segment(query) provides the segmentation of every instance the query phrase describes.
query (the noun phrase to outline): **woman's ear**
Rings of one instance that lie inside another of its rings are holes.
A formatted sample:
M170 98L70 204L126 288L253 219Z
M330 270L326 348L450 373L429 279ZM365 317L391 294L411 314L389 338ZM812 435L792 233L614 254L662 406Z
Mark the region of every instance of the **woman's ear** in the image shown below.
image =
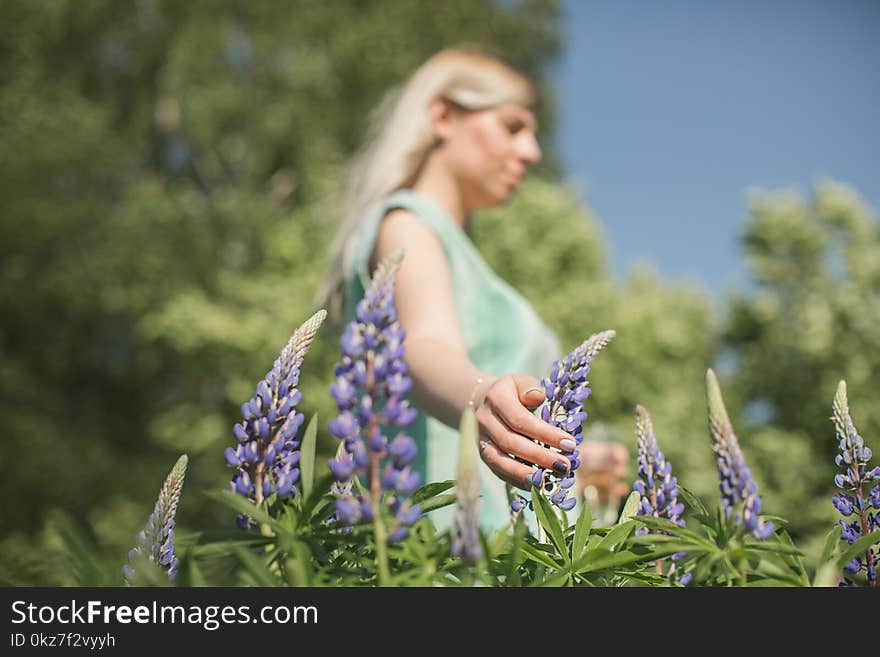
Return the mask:
M451 133L454 111L454 107L450 101L442 97L437 97L430 102L428 110L433 134L436 141L441 141L447 139Z

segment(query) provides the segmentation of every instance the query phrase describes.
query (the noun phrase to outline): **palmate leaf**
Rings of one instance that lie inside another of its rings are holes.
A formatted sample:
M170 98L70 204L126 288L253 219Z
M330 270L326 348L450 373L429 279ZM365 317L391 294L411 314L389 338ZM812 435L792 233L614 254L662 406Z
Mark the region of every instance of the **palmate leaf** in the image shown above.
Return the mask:
M667 519L663 518L656 518L652 516L637 516L633 520L647 526L649 529L661 531L693 541L695 544L702 545L712 548L716 547L713 543L696 532L680 527Z
M628 521L628 522L615 526L612 530L607 533L599 543L598 547L611 550L623 543L626 539L636 528L635 523Z
M670 550L664 547L647 553L638 553L627 550L622 550L618 552L613 552L604 548L596 548L588 550L579 561L572 566L572 570L580 574L584 574L611 569L616 567L652 561L658 558L673 554L678 550Z
M526 555L530 559L555 571L560 570L564 565L553 560L551 556L527 542L523 542L521 549Z

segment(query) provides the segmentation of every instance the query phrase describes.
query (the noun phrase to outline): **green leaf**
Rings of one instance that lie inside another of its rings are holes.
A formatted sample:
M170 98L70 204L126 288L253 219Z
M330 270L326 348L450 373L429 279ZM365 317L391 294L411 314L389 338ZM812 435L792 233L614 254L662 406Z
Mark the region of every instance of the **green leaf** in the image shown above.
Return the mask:
M220 502L232 509L238 512L248 516L258 523L267 525L277 530L279 526L277 521L269 515L265 509L256 505L246 498L228 491L219 491L209 490L202 493L210 498Z
M831 561L827 561L818 568L813 583L813 587L837 587L839 581L841 576L841 569L837 567L835 563Z
M236 557L258 586L271 587L278 586L278 581L271 573L268 566L262 561L251 551L240 547L235 547L234 552Z
M794 587L799 586L796 580L773 578L761 578L747 581L745 585L747 587Z
M307 499L310 495L313 488L315 473L315 463L317 440L317 428L318 414L316 411L311 418L304 433L300 448L300 477L303 495Z
M632 491L629 495L625 503L617 522L618 525L622 524L627 521L636 517L641 495L636 491Z
M651 529L661 531L691 540L698 544L714 547L712 543L698 533L679 526L665 518L658 518L651 516L636 516L633 520L643 524Z
M845 550L837 560L837 565L838 569L843 570L844 566L857 556L861 555L872 545L880 540L880 529L859 539Z
M545 498L537 488L533 487L532 494L532 499L536 516L540 524L546 531L548 536L553 543L558 554L568 563L570 561L564 538L563 530L550 502Z
M767 551L783 555L803 556L803 554L800 550L793 546L787 545L783 543L775 541L759 541L751 542L745 546L747 550Z
M819 560L819 564L824 564L828 562L840 541L842 531L842 527L838 524L827 534L821 556Z
M523 542L521 546L522 551L532 560L551 568L555 571L560 570L561 565L553 560L553 559L542 551L536 548L527 542Z
M598 548L587 551L581 559L571 568L580 574L609 569L619 566L655 560L661 556L666 556L675 552L664 549L644 554L640 554L625 550L615 553L603 548Z
M679 492L685 503L688 508L704 516L711 516L707 508L702 502L698 496L679 483L678 486Z
M424 501L419 504L423 514L455 503L456 498L455 494L450 493L445 495L438 495Z
M631 520L625 523L618 525L608 532L597 547L612 550L625 540L635 529L635 525Z
M308 517L313 516L319 509L321 500L327 499L334 479L332 473L327 472L313 480L313 484L311 494L307 496L302 504L302 511L303 517ZM328 499L334 499L331 495Z
M409 497L412 504L421 504L423 500L434 497L452 488L455 484L454 480L448 480L441 482L436 482L427 484L419 488Z
M650 546L654 545L661 546L666 551L675 548L680 552L686 552L689 554L699 554L711 551L706 546L698 545L684 541L675 537L650 534L641 536L632 536L627 539L627 545L638 546Z
M521 517L514 525L511 551L507 559L507 564L506 579L511 585L516 586L520 584L520 576L518 566L521 561L520 553L524 551L525 537L528 531Z
M583 552L592 526L592 515L590 505L585 502L582 506L582 510L575 526L575 531L571 549L571 556L573 561L578 559Z
M563 572L563 573L553 576L541 583L541 586L546 587L561 587L565 586L569 583L571 579L571 575L567 572Z

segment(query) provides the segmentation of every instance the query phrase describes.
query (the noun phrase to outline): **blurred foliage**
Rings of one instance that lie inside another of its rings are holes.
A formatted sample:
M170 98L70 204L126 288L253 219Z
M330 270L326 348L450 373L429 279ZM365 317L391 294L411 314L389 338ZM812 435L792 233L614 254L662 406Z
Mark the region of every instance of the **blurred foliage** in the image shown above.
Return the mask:
M140 1L9 0L3 3L0 25L0 108L6 118L0 136L0 191L4 235L0 243L0 350L0 428L6 438L0 483L4 503L0 530L9 563L28 562L30 570L11 566L3 581L63 581L52 561L53 508L89 526L93 541L117 564L146 518L171 455L190 453L189 491L223 487L230 477L221 456L240 408L295 328L310 314L337 218L332 209L343 165L363 136L368 114L389 87L400 82L426 58L445 46L474 42L498 51L539 79L559 48L556 1L534 0L503 4L485 0L391 2L348 0L330 2ZM303 365L304 412L329 419L332 402L327 392L338 337L325 331ZM203 498L183 494L180 523L227 521ZM547 88L540 119L547 135L553 132L553 96Z
M833 458L837 447L830 409L839 380L847 380L853 419L868 444L876 447L880 429L880 408L877 404L876 378L880 370L880 223L868 206L849 186L829 180L816 184L808 199L792 191L753 191L743 238L745 255L757 286L753 292L736 294L729 300L720 353L731 369L730 388L739 398L742 449L772 492L764 506L791 518L793 531L812 534L814 552L821 548L819 534L838 518L830 500L834 469Z
M745 237L746 255L758 281L757 291L734 295L720 318L702 289L667 281L646 267L635 268L624 282L610 278L598 220L558 178L551 142L555 101L545 71L561 47L558 2L469 0L390 2L354 0L272 3L141 0L135 3L6 0L0 25L0 108L6 121L0 135L0 210L3 216L0 274L0 423L5 443L0 475L2 545L6 558L0 580L17 584L106 580L80 574L103 572L111 585L136 532L144 525L167 465L182 451L191 455L187 491L224 488L229 478L221 453L232 442L231 425L295 327L309 316L338 217L334 209L343 166L364 133L367 117L382 95L432 53L450 44L477 43L495 49L539 79L546 97L539 116L546 161L508 207L483 214L474 222L474 239L492 267L532 302L568 350L596 331L613 327L618 335L592 380L587 437L621 440L635 458L634 407L639 402L650 410L661 446L684 484L702 496L717 497L717 483L705 419L704 370L715 365L728 392L728 407L769 512L789 517L793 536L823 534L835 520L830 501L834 443L829 411L837 380L849 381L853 417L870 443L880 428L880 410L870 404L880 351L880 252L877 221L853 192L838 184L819 185L810 204L792 195L756 195ZM337 353L337 335L325 327L304 362L302 411L320 416L319 461L334 447L324 428L334 409L327 388ZM184 491L178 521L185 528L232 522L206 498ZM107 563L93 563L92 545Z

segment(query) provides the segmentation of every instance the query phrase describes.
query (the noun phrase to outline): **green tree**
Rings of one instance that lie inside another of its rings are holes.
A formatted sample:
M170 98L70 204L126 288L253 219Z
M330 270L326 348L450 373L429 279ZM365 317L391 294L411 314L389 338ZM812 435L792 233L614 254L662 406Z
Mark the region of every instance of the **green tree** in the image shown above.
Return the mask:
M336 221L332 202L343 165L362 137L368 113L384 93L440 47L470 42L496 49L539 78L559 48L556 1L538 0L502 4L484 0L392 2L351 0L333 2L143 1L8 0L0 24L0 106L6 118L0 136L0 196L4 227L0 248L0 311L3 315L0 429L6 437L1 486L6 561L0 577L8 581L39 581L37 570L18 567L40 529L66 525L49 520L49 509L62 509L93 529L93 539L115 559L124 554L155 496L156 478L184 450L193 458L188 490L222 487L229 476L220 455L231 439L230 426L294 328L308 316ZM304 365L304 412L328 419L330 367L336 354L336 337L325 331ZM180 520L224 521L199 496L185 497ZM553 100L549 90L541 118L547 134L552 134ZM43 581L61 581L57 573L46 573Z
M835 438L830 409L839 380L846 379L853 417L868 444L880 449L880 408L876 403L876 377L880 369L880 227L876 216L852 188L838 182L826 181L816 184L808 200L793 191L753 192L743 240L746 258L755 280L755 290L731 297L723 338L725 359L732 365L730 382L740 410L744 449L771 490L764 505L791 519L796 532L817 534L813 546L838 517L832 506Z

